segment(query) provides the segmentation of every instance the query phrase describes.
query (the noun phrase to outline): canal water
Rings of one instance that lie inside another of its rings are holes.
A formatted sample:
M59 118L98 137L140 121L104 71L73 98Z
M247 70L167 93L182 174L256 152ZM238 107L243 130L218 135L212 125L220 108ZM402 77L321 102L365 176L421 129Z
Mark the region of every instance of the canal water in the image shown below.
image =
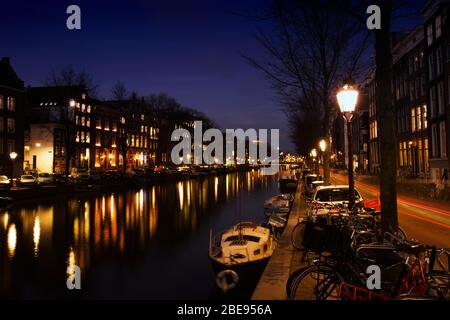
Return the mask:
M210 229L219 232L238 222L240 207L243 221L264 221L263 206L264 199L277 194L277 176L262 176L259 171L253 171L179 182L158 186L149 186L145 188L85 196L56 197L34 203L24 203L0 214L0 298L57 299L203 299L215 297L215 277L208 256ZM82 273L81 290L68 290L66 286L66 270L69 265L79 265Z

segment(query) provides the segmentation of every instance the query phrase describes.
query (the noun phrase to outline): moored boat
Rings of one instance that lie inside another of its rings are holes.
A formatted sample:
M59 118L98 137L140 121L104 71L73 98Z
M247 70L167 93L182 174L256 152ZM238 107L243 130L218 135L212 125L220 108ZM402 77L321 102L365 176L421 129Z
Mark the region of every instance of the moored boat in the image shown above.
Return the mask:
M298 181L295 175L282 175L279 180L279 186L281 190L295 190L297 187Z

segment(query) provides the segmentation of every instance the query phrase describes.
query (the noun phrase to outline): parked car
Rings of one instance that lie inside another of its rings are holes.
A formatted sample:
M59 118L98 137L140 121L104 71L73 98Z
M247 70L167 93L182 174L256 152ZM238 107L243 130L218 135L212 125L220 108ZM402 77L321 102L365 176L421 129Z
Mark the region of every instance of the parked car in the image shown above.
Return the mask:
M30 174L26 175L21 175L21 178L20 176L19 181L20 185L25 186L32 186L37 184L37 178L34 176Z
M10 179L6 176L5 175L1 175L0 178L0 188L9 188L11 187L11 183Z
M330 207L338 205L347 205L349 201L349 185L331 185L329 186L321 186L317 187L311 202L314 206L319 208L315 214L323 214L328 212ZM362 205L364 200L363 199L359 192L355 188L355 205ZM311 210L311 205L309 209Z
M71 173L71 178L79 180L86 180L90 178L89 171L85 168L72 168Z
M50 184L54 182L54 179L52 175L48 173L40 172L42 173L38 173L37 179L37 183L42 184Z
M57 173L53 174L53 176L54 182L59 183L65 183L67 182L67 178L65 174Z
M320 180L316 180L312 182L311 183L311 184L307 186L306 185L305 192L305 197L308 198L312 197L313 193L314 194L318 187L319 187L324 185L324 181Z

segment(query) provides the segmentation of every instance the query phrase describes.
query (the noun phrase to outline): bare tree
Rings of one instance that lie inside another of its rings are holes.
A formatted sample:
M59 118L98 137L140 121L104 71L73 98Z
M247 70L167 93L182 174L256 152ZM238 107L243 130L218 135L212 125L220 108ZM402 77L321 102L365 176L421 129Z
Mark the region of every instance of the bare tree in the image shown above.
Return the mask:
M83 86L87 89L89 96L94 98L98 96L98 92L99 86L93 79L91 75L85 71L77 71L74 67L70 65L56 72L53 70L47 78L44 83L48 86Z
M262 61L249 57L245 57L250 64L263 71L273 85L278 94L282 97L283 104L290 114L294 105L300 109L300 115L305 116L311 113L311 107L321 111L321 116L318 124L321 129L321 135L330 147L330 128L332 121L331 115L336 107L336 103L329 103L336 92L336 88L345 78L357 77L360 70L361 57L367 44L367 38L362 37L360 29L355 28L355 21L347 18L345 14L336 10L326 1L286 0L272 0L269 12L266 16L273 24L275 28L271 33L260 31L256 37L268 55L268 61ZM324 181L329 184L330 176L330 148L328 147L324 154ZM301 126L309 123L298 117L296 126Z
M121 81L117 81L111 90L111 95L113 100L122 101L123 101L129 98L129 94L127 89L126 88L125 84Z

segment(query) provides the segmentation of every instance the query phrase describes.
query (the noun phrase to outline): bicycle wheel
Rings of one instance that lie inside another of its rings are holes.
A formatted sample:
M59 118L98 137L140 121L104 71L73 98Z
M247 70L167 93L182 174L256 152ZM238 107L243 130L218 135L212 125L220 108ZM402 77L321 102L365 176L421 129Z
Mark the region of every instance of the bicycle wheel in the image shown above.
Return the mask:
M330 267L323 265L316 266L311 266L306 268L292 279L290 283L288 297L292 300L337 300L339 292L338 291L340 286L344 281L344 279L337 271Z
M302 245L302 242L304 234L306 224L305 221L301 221L296 225L292 231L291 236L291 240L292 246L296 249L303 252L304 248Z
M450 300L450 279L448 274L436 274L430 273L432 274L428 274L428 286L424 294L428 297L433 297L434 299L445 300Z
M406 241L407 239L407 235L405 231L399 226L398 225L398 229L396 233L394 234L401 240Z

